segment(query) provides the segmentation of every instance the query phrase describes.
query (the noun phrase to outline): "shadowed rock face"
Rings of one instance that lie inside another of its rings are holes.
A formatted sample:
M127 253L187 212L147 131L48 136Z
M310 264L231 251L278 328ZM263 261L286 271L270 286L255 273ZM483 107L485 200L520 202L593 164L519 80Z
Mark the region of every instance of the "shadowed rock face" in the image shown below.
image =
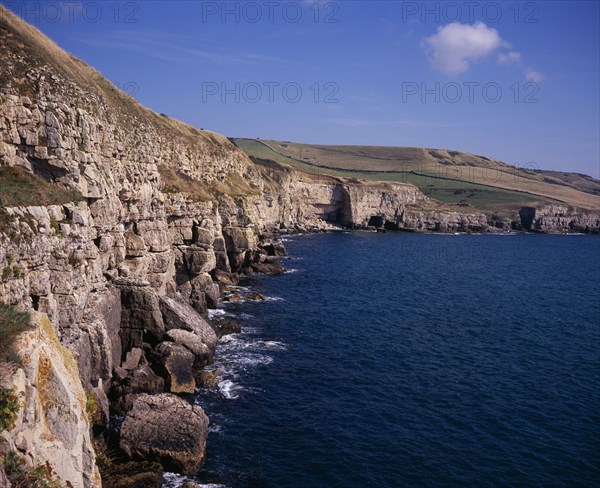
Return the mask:
M135 400L132 408L122 424L120 433L120 446L129 457L140 459L158 459L166 467L190 475L198 471L204 457L206 440L208 429L208 419L200 407L191 405L174 395L166 394L158 395L142 395Z
M523 207L518 212L520 220L521 225L526 231L531 229L536 212L536 209L532 207Z

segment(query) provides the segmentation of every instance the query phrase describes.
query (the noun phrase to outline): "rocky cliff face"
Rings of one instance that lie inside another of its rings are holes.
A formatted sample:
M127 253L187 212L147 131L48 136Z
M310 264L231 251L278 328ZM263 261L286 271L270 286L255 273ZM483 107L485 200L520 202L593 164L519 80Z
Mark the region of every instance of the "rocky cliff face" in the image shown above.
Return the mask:
M536 232L553 233L583 233L587 234L600 232L600 215L592 212L581 212L565 205L554 204L544 206L538 209L529 207L521 209L519 216L519 222L523 229Z
M81 381L77 364L71 352L59 342L52 324L44 314L36 313L33 318L34 329L21 334L16 346L23 365L17 369L2 368L4 373L1 377L2 386L12 386L23 405L10 432L0 433L0 445L3 450L17 450L24 454L26 464L49 465L53 475L71 486L100 486L101 481L89 432L90 428L86 411L87 400Z
M16 428L4 434L4 444L40 462L48 463L60 479L74 486L100 486L90 428L85 413L86 393L99 408L100 415L92 420L95 434L106 432L110 413L123 415L126 435L115 443L134 461L157 460L168 467L192 473L202 462L207 421L200 408L191 408L176 395L193 393L204 366L212 360L219 328L202 317L208 308L218 305L219 283L234 279L230 274L254 271L278 272L277 248L265 241L277 231L323 229L334 225L363 228L382 227L420 231L482 231L487 227L486 216L418 210L428 199L415 187L403 184L371 184L303 174L266 164L255 164L223 136L195 129L141 107L84 64L63 52L37 31L4 10L0 20L2 88L0 92L0 166L18 167L58 186L79 191L82 200L55 205L5 206L0 213L0 269L8 269L0 281L0 301L34 312L34 329L19 338L22 363L11 378L24 402ZM182 453L169 433L168 417L190 409L190 419L181 427L190 447ZM138 420L158 404L165 414L156 418L155 430L142 427ZM561 224L549 212L535 223L542 229Z

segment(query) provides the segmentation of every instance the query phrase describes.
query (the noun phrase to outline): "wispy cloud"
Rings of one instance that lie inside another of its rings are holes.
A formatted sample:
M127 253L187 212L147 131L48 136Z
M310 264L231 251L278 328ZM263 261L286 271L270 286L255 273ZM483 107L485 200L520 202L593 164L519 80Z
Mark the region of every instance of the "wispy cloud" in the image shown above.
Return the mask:
M295 64L290 60L260 53L238 52L225 54L214 50L199 49L184 46L190 45L189 39L172 42L156 40L164 37L153 33L143 33L137 32L132 35L127 32L116 31L109 35L105 35L102 39L87 38L80 38L80 42L96 47L132 51L147 57L184 64L199 60L209 63L220 65L270 65L277 64L286 65Z
M535 70L531 68L527 68L525 75L526 80L531 82L538 83L539 83L545 79L546 77L543 73L536 71Z
M521 59L521 53L513 51L511 51L507 53L499 53L497 59L498 64L504 65L519 62Z

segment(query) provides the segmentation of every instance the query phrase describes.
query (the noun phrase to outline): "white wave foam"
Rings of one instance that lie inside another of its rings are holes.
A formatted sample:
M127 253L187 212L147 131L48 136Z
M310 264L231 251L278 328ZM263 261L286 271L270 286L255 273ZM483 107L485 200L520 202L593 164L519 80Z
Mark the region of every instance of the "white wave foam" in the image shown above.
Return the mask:
M265 297L265 301L284 301L284 299L280 297L276 297L276 296L274 297Z
M288 273L295 273L299 271L298 269L290 268L285 271L286 275Z
M228 288L230 289L242 291L250 291L250 288L246 286L234 285L229 285Z
M206 483L208 484L199 483L194 480L178 474L169 472L165 472L163 475L163 488L175 488L181 486L184 482L189 481L193 481L202 488L227 488L227 486L222 484Z
M239 385L230 380L223 380L218 383L219 389L221 393L225 398L230 399L237 399L240 393L243 388Z
M252 366L267 365L273 362L273 358L269 356L258 354L243 354L231 361L235 364L245 366Z
M222 309L209 309L207 310L208 318L211 319L211 320L218 317L222 317L228 314L227 313L226 311Z
M275 341L262 341L260 344L265 348L269 349L286 350L286 345L281 342Z

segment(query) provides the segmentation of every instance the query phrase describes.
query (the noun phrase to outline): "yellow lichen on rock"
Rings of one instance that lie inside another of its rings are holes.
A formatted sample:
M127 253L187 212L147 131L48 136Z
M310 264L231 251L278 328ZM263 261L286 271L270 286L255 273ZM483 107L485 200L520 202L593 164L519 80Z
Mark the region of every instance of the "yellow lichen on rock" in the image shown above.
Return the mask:
M95 463L95 455L90 435L90 428L85 409L86 405L86 395L79 376L78 366L71 352L60 343L53 325L45 314L31 313L32 324L36 327L21 334L16 340L16 348L21 358L27 358L15 375L15 383L18 394L24 399L24 407L10 433L16 447L20 452L39 463L47 464L64 484L87 488L101 486L101 479Z

